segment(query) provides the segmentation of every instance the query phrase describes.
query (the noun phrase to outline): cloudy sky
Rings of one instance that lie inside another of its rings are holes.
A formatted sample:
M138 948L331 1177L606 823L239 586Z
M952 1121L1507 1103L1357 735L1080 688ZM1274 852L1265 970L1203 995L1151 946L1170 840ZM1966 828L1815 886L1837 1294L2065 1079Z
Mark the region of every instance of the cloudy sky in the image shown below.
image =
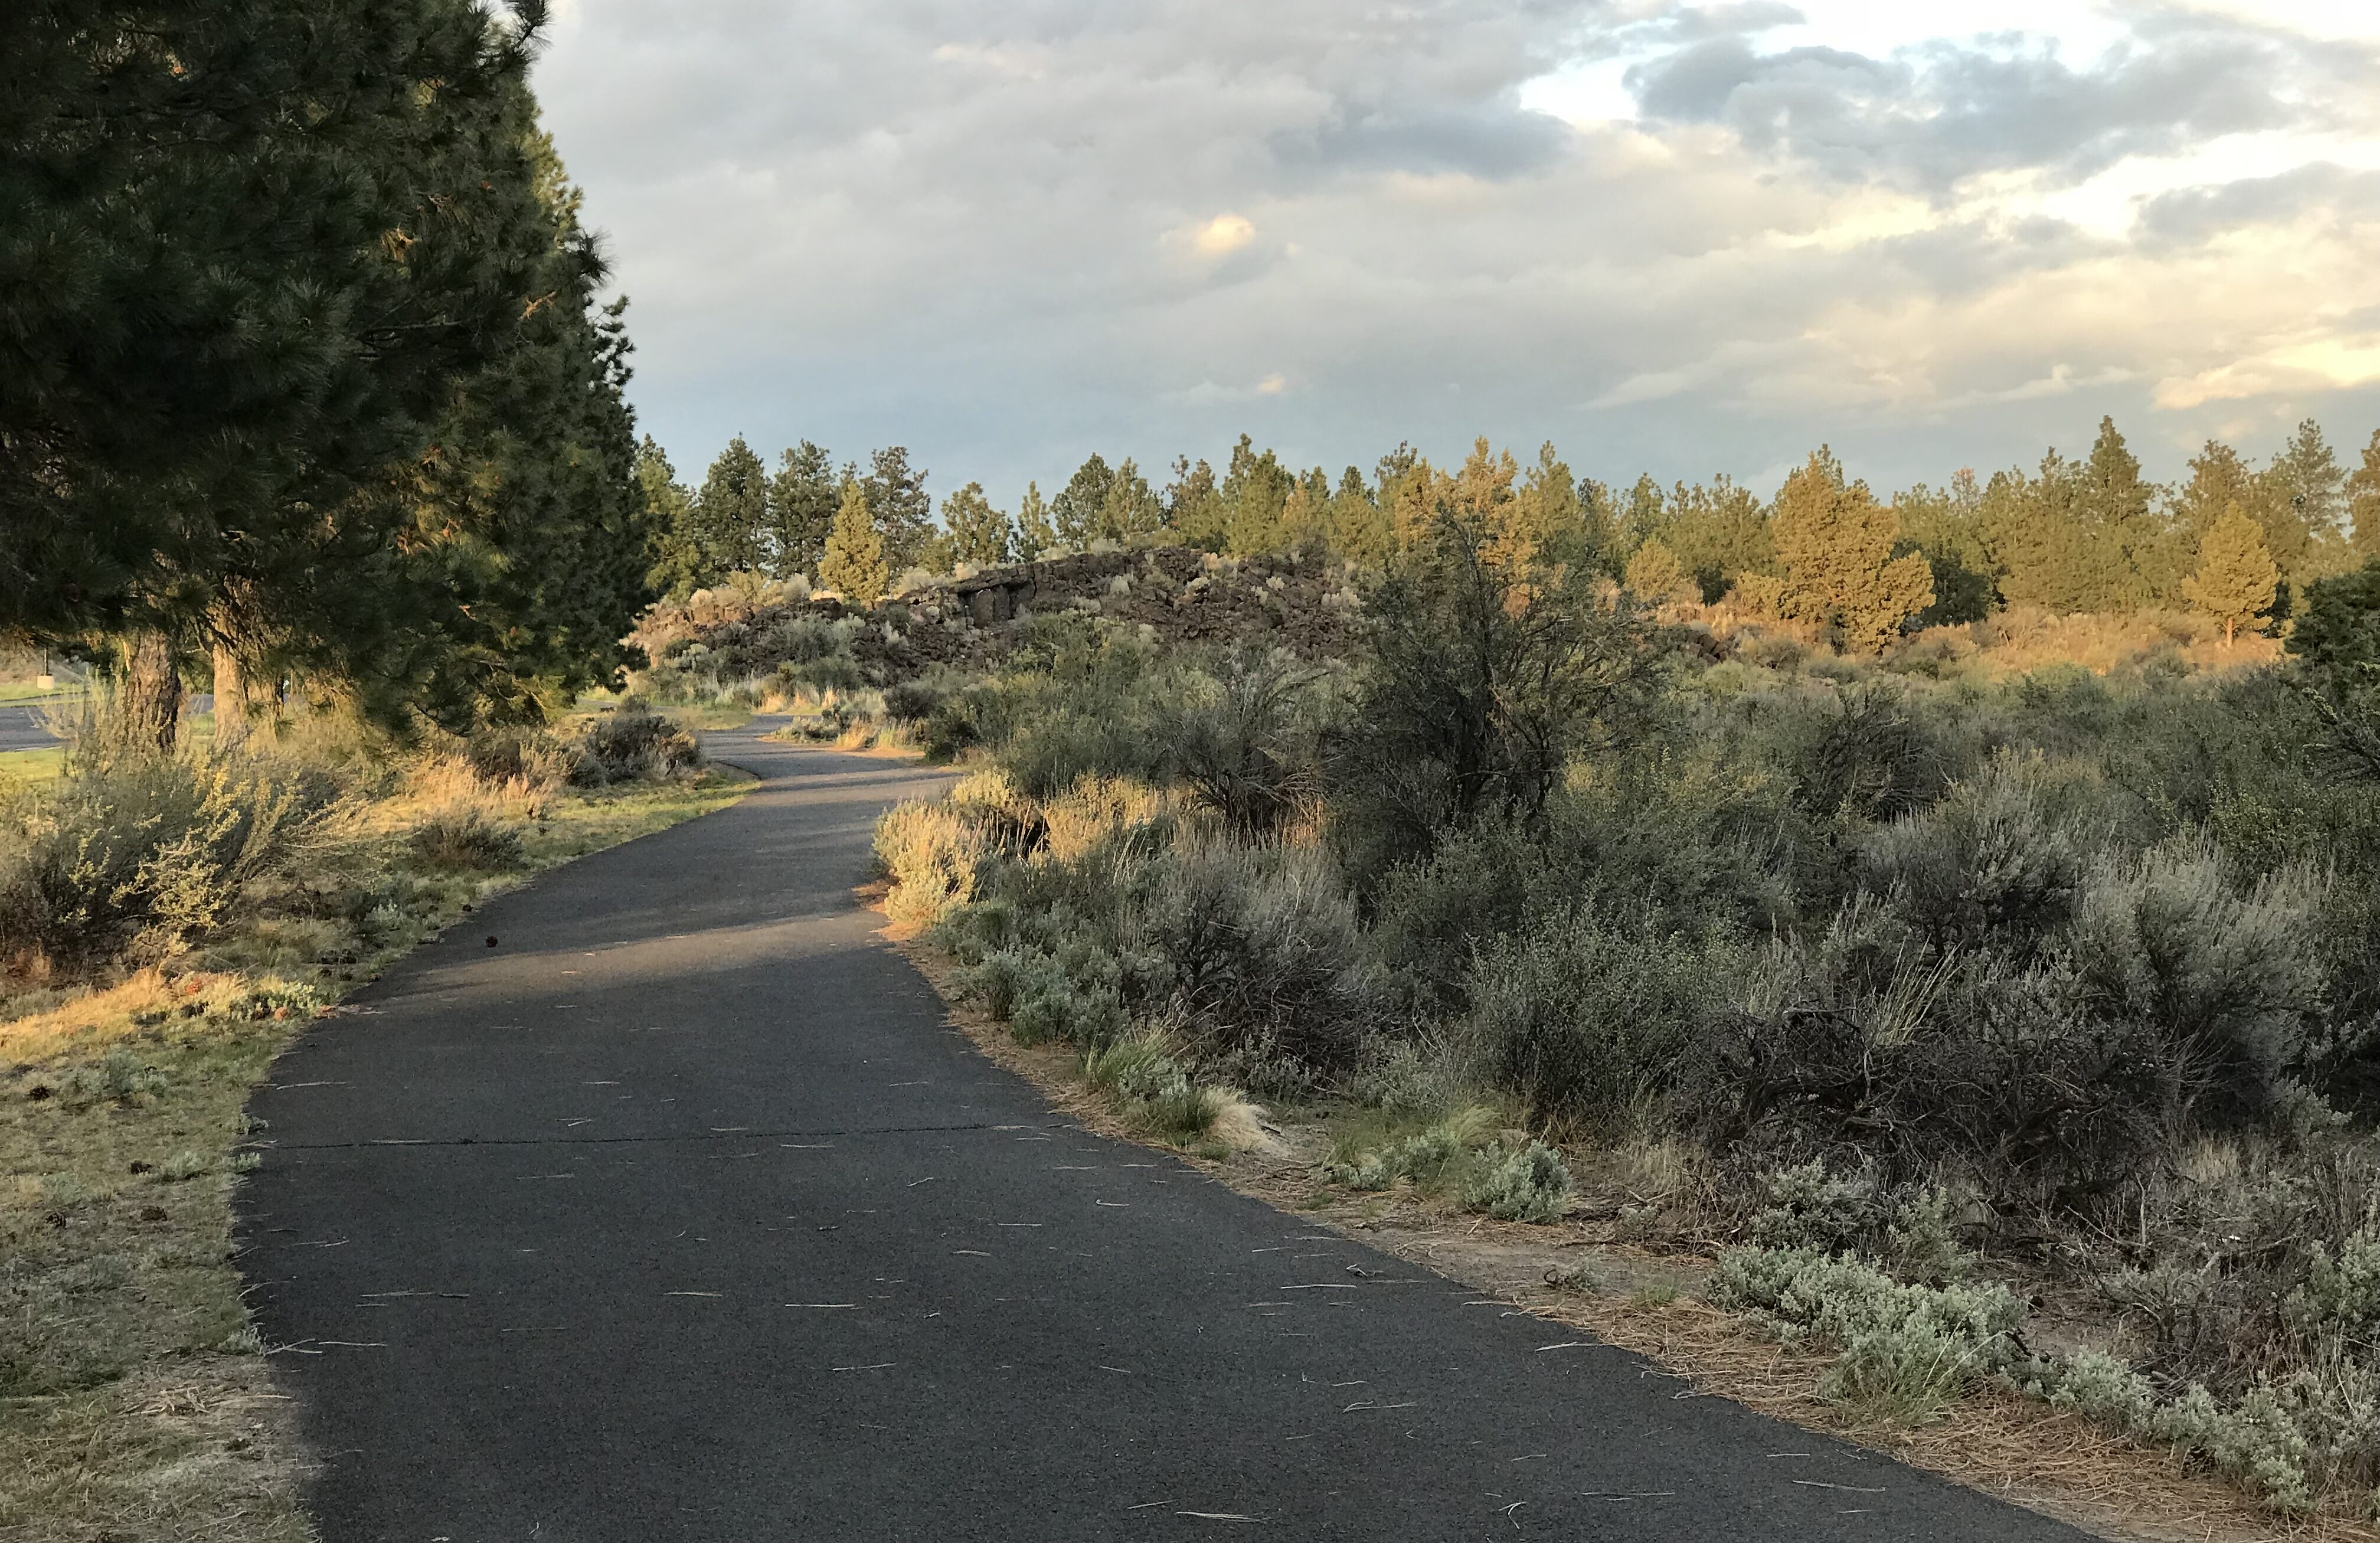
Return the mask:
M766 453L805 436L843 456L905 442L942 492L973 477L1008 502L1033 477L1048 491L1092 449L1159 468L1181 451L1219 459L1243 430L1300 464L1365 465L1401 440L1452 458L1479 432L1527 453L1550 438L1578 470L1617 480L1730 473L1765 486L1822 440L1874 482L1895 485L2082 448L2108 412L2164 477L2211 434L2264 456L2308 415L2347 453L2380 425L2380 13L2373 0L566 0L539 77L548 118L632 301L639 414L689 479L737 431Z

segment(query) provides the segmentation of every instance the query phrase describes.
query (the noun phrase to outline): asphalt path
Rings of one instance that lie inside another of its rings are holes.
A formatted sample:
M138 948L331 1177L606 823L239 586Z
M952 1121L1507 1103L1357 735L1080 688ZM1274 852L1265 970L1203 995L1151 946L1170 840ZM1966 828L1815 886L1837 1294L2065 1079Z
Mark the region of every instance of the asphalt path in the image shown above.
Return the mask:
M970 1048L856 901L878 811L943 779L890 761L766 744L747 735L712 736L713 752L764 779L735 808L577 862L483 908L306 1033L254 1101L271 1148L240 1193L240 1254L262 1330L320 1464L310 1499L326 1541L1338 1538L2072 1539L2081 1536L2033 1514L1692 1391L1645 1363L1237 1195L1166 1156L1085 1134Z
M57 744L59 740L45 728L42 707L19 704L0 704L0 753L45 747Z

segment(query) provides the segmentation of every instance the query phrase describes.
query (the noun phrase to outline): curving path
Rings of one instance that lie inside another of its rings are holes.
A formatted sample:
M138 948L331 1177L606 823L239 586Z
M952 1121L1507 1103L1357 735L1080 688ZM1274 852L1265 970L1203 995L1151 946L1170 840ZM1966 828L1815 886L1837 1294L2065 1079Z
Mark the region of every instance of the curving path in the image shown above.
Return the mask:
M304 1036L254 1102L273 1147L241 1195L243 1258L263 1329L322 1465L311 1500L326 1541L858 1539L1504 1538L2075 1539L2054 1523L1710 1398L1690 1398L1636 1359L1475 1299L1457 1286L1238 1196L1160 1155L1081 1134L945 1027L936 998L854 903L879 810L939 784L930 771L719 735L713 751L764 779L734 808L577 862L468 917Z

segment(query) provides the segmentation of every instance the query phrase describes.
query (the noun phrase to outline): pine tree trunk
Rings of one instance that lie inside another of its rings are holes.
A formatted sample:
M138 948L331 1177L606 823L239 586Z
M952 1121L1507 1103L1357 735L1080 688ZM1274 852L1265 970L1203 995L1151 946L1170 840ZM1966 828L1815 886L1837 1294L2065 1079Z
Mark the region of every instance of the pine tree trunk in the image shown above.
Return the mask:
M249 699L248 685L237 652L219 641L212 650L213 684L214 747L219 751L230 751L244 744L249 735Z
M144 631L136 635L130 648L125 684L124 709L130 725L142 739L155 744L163 752L171 753L176 747L182 699L181 683L169 639L163 632Z

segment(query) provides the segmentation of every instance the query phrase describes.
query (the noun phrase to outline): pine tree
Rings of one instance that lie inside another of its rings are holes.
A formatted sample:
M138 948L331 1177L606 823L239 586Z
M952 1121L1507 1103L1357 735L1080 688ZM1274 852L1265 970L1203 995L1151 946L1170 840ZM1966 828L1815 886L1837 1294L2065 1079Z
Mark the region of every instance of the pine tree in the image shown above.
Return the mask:
M1770 573L1776 566L1776 553L1766 509L1752 491L1737 486L1726 474L1718 474L1708 486L1678 483L1670 494L1658 538L1696 585L1703 598L1715 598L1726 592L1745 573Z
M768 537L771 571L781 577L814 573L822 555L827 534L841 501L840 484L827 450L806 439L781 453L779 468L770 482L768 497Z
M2349 478L2345 490L2352 525L2352 549L2366 564L2380 557L2380 431L2376 429L2362 454L2361 467Z
M1164 528L1164 511L1160 497L1138 470L1134 460L1127 456L1117 468L1100 508L1098 534L1111 540L1125 541L1153 537Z
M1015 534L1009 515L992 506L979 483L971 481L943 501L942 519L954 562L994 567L1015 560Z
M1235 446L1219 492L1224 549L1234 555L1249 555L1280 550L1282 545L1281 517L1295 479L1272 450L1255 453L1250 436L1243 433Z
M2091 454L2078 470L2078 482L2071 514L2082 523L2085 569L2080 588L2083 609L2104 612L2131 611L2149 601L2166 544L2164 529L2152 515L2153 488L2142 480L2139 463L2110 417L2104 417Z
M860 605L872 604L883 596L890 585L892 575L875 515L870 508L866 485L855 479L847 483L826 541L819 574L824 585Z
M1346 560L1365 568L1380 569L1393 557L1395 550L1394 532L1380 504L1360 469L1351 465L1344 468L1328 510L1328 541L1332 550Z
M459 383L515 346L555 260L555 222L541 199L526 75L541 6L498 29L479 7L430 0L265 0L241 6L35 0L0 8L0 270L9 299L0 317L0 634L34 643L123 633L137 659L171 661L209 648L252 660L270 649L321 671L409 681L450 642L438 604L448 517L422 506L412 483Z
M935 536L932 500L926 490L927 471L909 467L906 447L895 445L872 452L869 473L862 480L869 507L874 513L886 563L896 576L929 559Z
M1080 552L1103 534L1102 526L1109 495L1117 478L1102 456L1094 453L1082 464L1050 503L1050 510L1059 543Z
M720 583L730 573L765 569L769 558L770 480L763 461L738 434L711 464L701 487L695 492L689 521L703 573L698 588Z
M1527 564L1540 568L1577 561L1580 554L1581 510L1576 481L1550 442L1542 443L1536 461L1525 469L1506 522L1507 537Z
M2264 541L2259 524L2234 503L2208 531L2203 544L2198 570L2184 585L2184 593L2191 602L2223 626L2227 647L2234 640L2237 630L2274 605L2280 573Z
M1193 465L1187 456L1178 456L1172 466L1172 477L1162 495L1166 525L1178 541L1208 550L1220 550L1222 543L1222 513L1216 478L1210 466L1203 458Z
M1049 504L1038 492L1038 484L1030 481L1017 516L1017 553L1020 561L1031 562L1046 559L1058 548L1058 537L1050 515Z
M2349 536L2346 489L2348 476L2314 419L2304 419L2263 475L2277 511L2286 509L2289 540L2299 544L2294 564L2282 561L2280 548L2273 550L2285 579L2296 585L2351 567L2354 562Z
M1846 482L1840 465L1825 447L1788 479L1777 498L1773 531L1782 574L1778 601L1787 615L1820 622L1838 628L1846 647L1869 651L1879 650L1907 620L1933 602L1930 570L1921 554L1892 554L1900 531L1892 509L1878 503L1864 482Z

